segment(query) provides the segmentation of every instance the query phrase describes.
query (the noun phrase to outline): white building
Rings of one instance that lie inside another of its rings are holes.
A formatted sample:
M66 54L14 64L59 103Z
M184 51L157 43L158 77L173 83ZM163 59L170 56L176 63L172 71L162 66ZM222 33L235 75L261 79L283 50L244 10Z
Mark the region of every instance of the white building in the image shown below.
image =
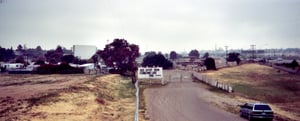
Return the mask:
M25 68L24 64L20 63L0 63L0 67L3 68L4 68L8 70L14 69Z
M79 58L82 59L89 59L96 53L97 49L97 47L92 45L74 45L72 49L74 56Z

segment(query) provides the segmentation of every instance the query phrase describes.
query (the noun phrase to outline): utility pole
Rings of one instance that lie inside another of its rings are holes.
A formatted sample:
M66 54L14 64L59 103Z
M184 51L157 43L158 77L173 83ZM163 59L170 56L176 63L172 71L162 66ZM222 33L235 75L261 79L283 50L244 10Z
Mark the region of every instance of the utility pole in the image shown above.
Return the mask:
M228 46L226 45L225 47L226 51L225 49L225 53L226 65L227 63L227 56L228 50Z
M257 45L250 45L252 50L252 58L254 61L255 55L255 46Z

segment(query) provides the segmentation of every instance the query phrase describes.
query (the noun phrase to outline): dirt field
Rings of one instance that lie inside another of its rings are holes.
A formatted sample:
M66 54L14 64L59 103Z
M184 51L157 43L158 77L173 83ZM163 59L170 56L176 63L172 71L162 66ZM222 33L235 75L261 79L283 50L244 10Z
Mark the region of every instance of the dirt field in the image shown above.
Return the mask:
M235 92L231 94L225 94L219 93L220 96L229 96L234 99L240 102L264 102L269 103L275 112L278 117L278 120L282 119L289 120L296 120L296 121L300 119L300 75L295 75L280 71L267 66L255 64L246 64L239 66L230 68L226 68L215 71L211 71L205 72L205 74L217 79L222 82L232 85ZM228 103L223 103L226 105ZM213 89L211 90L218 91ZM234 111L237 112L237 110Z
M67 121L92 121L96 120L115 121L131 121L134 119L135 103L134 89L129 79L116 75L97 76L91 75L12 75L2 74L0 78L0 120L7 121L13 120L44 121L62 120Z

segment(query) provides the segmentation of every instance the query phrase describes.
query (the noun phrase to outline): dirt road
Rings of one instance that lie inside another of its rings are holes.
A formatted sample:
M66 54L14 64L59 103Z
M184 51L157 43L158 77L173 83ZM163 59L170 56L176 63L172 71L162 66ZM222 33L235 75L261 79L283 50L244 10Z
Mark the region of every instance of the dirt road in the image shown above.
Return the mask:
M146 89L144 93L145 95L146 101L147 115L149 115L151 121L244 121L246 120L241 118L237 115L235 115L218 108L210 104L206 98L213 94L207 90L199 87L196 83L192 82L190 75L191 74L187 72L175 71L171 71L167 72L164 72L164 78L169 81L168 85L160 88L154 88Z

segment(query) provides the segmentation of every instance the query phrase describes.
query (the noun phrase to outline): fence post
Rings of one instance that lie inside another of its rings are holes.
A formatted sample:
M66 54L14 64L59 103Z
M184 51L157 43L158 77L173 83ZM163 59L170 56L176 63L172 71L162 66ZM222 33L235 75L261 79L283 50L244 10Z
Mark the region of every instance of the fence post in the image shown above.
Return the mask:
M233 90L231 86L229 86L229 90L228 90L230 93L234 91Z
M139 109L139 88L138 84L139 80L137 80L136 84L135 82L136 92L136 106L135 117L134 121L138 121Z

